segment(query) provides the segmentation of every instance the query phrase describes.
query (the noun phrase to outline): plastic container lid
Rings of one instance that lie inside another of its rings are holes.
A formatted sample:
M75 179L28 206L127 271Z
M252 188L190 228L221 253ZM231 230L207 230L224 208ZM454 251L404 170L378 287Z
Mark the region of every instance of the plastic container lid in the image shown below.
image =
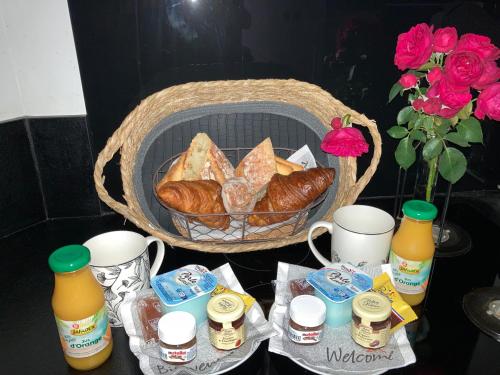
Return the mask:
M151 279L151 285L154 290L163 303L168 306L175 306L206 294L212 292L215 288L217 284L217 277L209 271L206 267L198 265L188 265L178 269L156 276Z
M324 323L326 316L326 306L324 302L317 297L310 295L301 295L292 299L290 306L290 318L299 325L306 327L317 327Z
M390 316L391 312L391 304L390 300L386 297L378 293L372 292L367 292L357 295L354 299L352 305L353 313L360 317L361 319L365 319L371 322L380 322L386 320Z
M437 215L437 208L431 203L421 200L411 200L404 202L402 210L404 215L411 218L416 220L427 221L435 219Z
M194 316L188 312L180 311L173 311L162 316L158 322L158 336L160 340L166 344L173 345L181 345L189 342L196 336L196 321Z
M330 301L334 303L342 303L353 298L358 294L366 291L372 288L372 278L365 273L349 264L341 263L335 263L330 267L326 267L314 272L308 274L306 279L313 287Z
M90 261L90 254L89 249L81 245L68 245L55 250L49 257L48 263L53 272L59 273L68 272L73 272L78 270L82 268L87 265Z
M239 296L227 293L222 293L211 298L207 305L207 314L210 319L215 322L222 323L234 322L241 317L244 313L245 306L243 300Z

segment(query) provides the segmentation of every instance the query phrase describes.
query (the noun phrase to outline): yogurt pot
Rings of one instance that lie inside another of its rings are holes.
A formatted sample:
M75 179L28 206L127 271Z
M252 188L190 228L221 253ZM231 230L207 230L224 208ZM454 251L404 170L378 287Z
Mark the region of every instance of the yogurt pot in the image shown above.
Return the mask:
M367 291L372 288L372 278L365 273L349 264L341 263L333 263L330 267L326 267L314 272L308 273L306 280L315 288L315 296L319 297L326 305L326 318L325 323L332 327L339 327L350 322L352 317L352 301L356 295Z
M151 285L158 296L160 300L163 313L168 313L174 311L184 311L192 314L195 318L198 326L207 320L207 316L206 307L211 295L217 284L217 277L209 271L206 267L199 265L188 265L178 269L156 276L151 279Z

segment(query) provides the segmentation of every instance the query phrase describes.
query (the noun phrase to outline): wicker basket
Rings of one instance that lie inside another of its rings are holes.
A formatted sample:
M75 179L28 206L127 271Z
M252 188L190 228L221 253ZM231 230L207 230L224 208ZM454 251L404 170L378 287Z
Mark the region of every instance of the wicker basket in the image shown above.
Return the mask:
M101 200L114 210L122 215L147 232L160 238L172 246L208 252L235 253L276 248L305 241L307 237L308 225L304 226L302 230L294 235L268 241L215 243L192 241L169 231L155 223L145 213L144 202L139 199L135 180L137 173L135 168L142 145L161 121L184 111L218 105L228 105L240 103L275 103L297 107L313 116L324 126L323 133L330 129L331 118L350 114L353 123L367 127L372 138L374 146L372 159L369 166L362 176L357 180L357 171L356 158L339 158L336 179L336 194L330 204L319 219L330 220L334 211L341 206L354 203L375 172L381 156L381 139L375 122L347 107L317 86L294 80L244 80L242 81L223 81L190 83L171 87L158 92L144 99L125 119L121 125L109 139L105 147L100 153L96 162L94 173L96 189ZM124 194L126 204L119 203L111 197L104 186L103 168L119 150L121 155L120 163ZM316 230L315 237L325 231Z

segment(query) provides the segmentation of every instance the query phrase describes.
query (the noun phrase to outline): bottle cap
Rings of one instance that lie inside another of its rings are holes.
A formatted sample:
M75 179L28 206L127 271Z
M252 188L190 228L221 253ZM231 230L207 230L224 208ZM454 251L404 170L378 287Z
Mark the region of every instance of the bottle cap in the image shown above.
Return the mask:
M431 203L421 200L411 200L405 202L402 209L404 215L411 218L416 220L427 221L435 219L437 215L437 208Z
M245 306L243 300L239 296L232 294L226 293L222 293L215 296L210 299L207 305L207 314L209 318L215 322L222 323L226 323L233 322L240 318L244 313Z
M326 316L326 306L324 302L317 297L310 295L301 295L292 299L290 306L290 318L299 325L307 327L316 327L324 323Z
M189 342L196 336L196 321L193 315L187 312L181 311L173 311L162 316L158 322L158 337L163 342L170 345L181 345Z
M375 292L367 292L358 295L353 299L352 306L353 313L362 319L365 319L371 322L380 322L386 320L390 316L391 312L391 303L389 299L383 295Z
M89 250L85 247L81 245L68 245L55 250L49 257L48 263L51 269L56 273L71 272L77 271L87 265L90 261L90 254Z

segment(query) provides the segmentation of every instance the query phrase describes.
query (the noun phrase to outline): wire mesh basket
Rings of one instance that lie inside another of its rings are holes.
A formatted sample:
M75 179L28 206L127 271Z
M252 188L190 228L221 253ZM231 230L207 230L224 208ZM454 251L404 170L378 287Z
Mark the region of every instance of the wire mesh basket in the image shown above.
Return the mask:
M299 233L306 224L309 212L313 210L324 201L327 191L322 194L318 198L302 209L291 211L267 212L250 212L199 214L184 213L171 208L160 199L155 188L173 164L181 155L180 153L169 158L158 167L153 176L153 193L160 204L168 212L175 227L181 235L191 241L202 242L225 243L229 241L237 242L255 242L281 238ZM229 228L223 230L210 228L204 225L201 221L212 221L209 219L223 216L228 217L230 223ZM252 148L225 148L221 149L230 160L236 160L237 164ZM276 218L276 223L266 226L250 226L248 219L250 215L263 215ZM275 146L274 151L275 155L282 155L288 157L297 150ZM321 167L320 163L316 163Z

